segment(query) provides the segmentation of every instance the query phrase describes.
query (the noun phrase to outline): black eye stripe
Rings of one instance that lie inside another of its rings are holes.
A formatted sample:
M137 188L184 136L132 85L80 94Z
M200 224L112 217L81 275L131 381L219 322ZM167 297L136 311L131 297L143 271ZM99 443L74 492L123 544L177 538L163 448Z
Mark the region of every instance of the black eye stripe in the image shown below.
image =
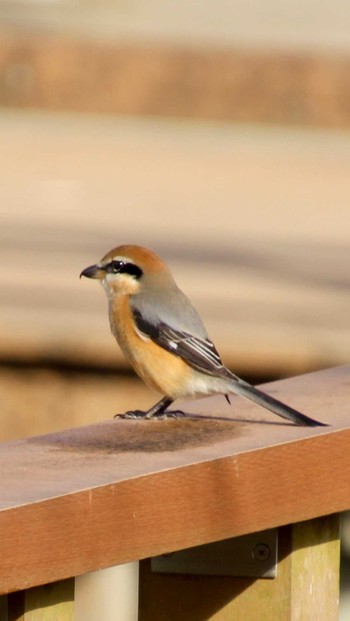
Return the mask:
M109 273L123 273L128 274L138 279L142 276L143 272L138 266L130 262L119 260L113 260L105 266L105 271Z

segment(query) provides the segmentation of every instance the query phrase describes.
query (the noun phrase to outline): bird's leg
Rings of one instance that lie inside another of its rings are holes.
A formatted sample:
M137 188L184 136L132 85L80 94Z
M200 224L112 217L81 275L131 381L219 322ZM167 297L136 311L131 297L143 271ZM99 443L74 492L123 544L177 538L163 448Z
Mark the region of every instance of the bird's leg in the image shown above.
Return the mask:
M148 419L155 417L163 416L166 409L173 401L173 399L166 397L164 397L145 413L145 418Z
M170 417L175 418L179 415L184 415L184 413L180 411L174 411L166 412L167 407L172 404L174 400L168 397L164 397L147 411L138 410L130 411L120 415L116 415L116 417L124 419L149 419L153 418L164 419Z

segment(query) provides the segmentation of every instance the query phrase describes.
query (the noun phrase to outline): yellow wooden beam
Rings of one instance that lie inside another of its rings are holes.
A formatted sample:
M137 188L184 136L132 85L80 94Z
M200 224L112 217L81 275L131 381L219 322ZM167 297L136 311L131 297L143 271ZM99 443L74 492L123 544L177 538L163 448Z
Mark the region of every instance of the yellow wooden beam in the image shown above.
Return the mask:
M259 579L239 577L227 577L157 574L151 572L149 560L142 561L140 571L140 621L196 621L203 619L214 621L250 620L263 621L309 621L313 619L320 621L336 621L338 617L339 567L340 554L339 535L339 515L335 514L279 528L279 554L278 573L276 579Z

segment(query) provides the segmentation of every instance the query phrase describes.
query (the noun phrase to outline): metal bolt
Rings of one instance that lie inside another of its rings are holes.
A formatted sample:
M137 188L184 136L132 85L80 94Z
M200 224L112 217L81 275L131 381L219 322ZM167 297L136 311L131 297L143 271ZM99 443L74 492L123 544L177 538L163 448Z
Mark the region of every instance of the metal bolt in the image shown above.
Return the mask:
M254 548L252 552L252 555L255 560L260 562L265 561L269 558L270 554L270 549L268 545L264 543L258 543Z

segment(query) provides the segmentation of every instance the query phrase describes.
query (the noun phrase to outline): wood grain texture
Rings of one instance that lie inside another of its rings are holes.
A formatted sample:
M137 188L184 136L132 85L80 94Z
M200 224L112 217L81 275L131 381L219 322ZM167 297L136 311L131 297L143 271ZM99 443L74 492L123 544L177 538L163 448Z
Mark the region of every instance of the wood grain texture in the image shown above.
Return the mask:
M89 427L2 445L0 452L1 489L0 536L3 551L0 572L1 592L16 590L76 575L112 565L277 526L301 521L350 508L348 477L350 469L348 402L350 398L349 366L266 385L275 396L330 424L330 428L306 429L284 424L268 413L242 400L234 399L231 410L221 397L194 402L184 407L192 416L183 420L155 421L112 421Z
M340 527L338 515L331 515L323 518L295 524L292 530L292 549L291 556L292 578L291 585L292 619L296 621L302 621L314 618L318 621L338 621L340 546Z

